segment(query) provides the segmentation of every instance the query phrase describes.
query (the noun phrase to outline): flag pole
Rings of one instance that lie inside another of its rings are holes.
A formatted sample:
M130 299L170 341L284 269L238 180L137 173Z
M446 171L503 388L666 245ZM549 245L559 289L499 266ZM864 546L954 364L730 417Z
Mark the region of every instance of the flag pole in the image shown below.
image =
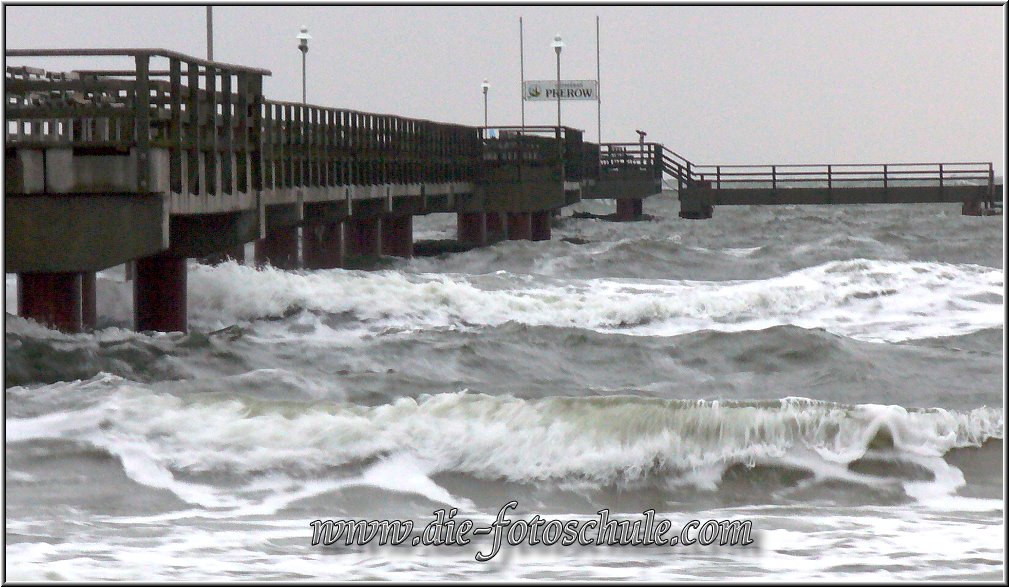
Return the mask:
M597 14L596 21L596 33L597 55L597 141L600 145L602 143L601 130L601 94L600 71L600 24L599 17Z
M519 20L520 28L520 73L521 81L520 88L521 110L521 121L522 131L524 135L525 119L525 107L524 84L525 80L524 73L524 47L523 24L523 20L521 16Z

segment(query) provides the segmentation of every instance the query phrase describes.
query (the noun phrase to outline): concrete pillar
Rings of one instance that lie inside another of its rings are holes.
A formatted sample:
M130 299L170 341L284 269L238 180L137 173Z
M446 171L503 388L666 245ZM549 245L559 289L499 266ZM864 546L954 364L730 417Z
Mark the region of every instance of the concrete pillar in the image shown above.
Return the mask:
M495 242L507 238L507 227L503 213L497 212L487 212L485 215L486 232L487 242Z
M134 286L134 308L135 330L140 331L153 330L163 332L187 332L187 271L185 258L165 253L136 259Z
M643 212L643 203L641 199L622 198L617 200L616 209L617 219L621 221L627 221L639 219Z
M303 229L303 245L304 267L308 269L327 269L343 267L343 224L338 222L307 225Z
M81 292L81 273L22 273L18 275L18 308L20 316L34 320L49 327L66 332L76 333L82 331Z
M255 263L260 266L268 264L280 269L295 269L299 268L298 257L298 226L283 226L267 232L265 238L255 242Z
M462 244L478 246L483 246L487 244L488 240L488 233L487 220L490 215L498 215L495 213L469 212L467 213L457 213L457 241Z
M532 240L531 214L529 212L509 212L507 215L508 240Z
M983 206L981 200L966 200L962 206L962 215L971 216L983 216Z
M364 257L377 257L381 255L381 219L377 216L372 217L350 218L344 222L345 249L347 256Z
M93 330L96 325L97 316L96 299L96 272L81 272L81 301L82 323L82 329L87 330Z
M382 255L408 258L413 258L413 230L412 215L407 214L383 215L381 226Z
M551 240L551 210L544 210L531 213L531 239L535 241Z

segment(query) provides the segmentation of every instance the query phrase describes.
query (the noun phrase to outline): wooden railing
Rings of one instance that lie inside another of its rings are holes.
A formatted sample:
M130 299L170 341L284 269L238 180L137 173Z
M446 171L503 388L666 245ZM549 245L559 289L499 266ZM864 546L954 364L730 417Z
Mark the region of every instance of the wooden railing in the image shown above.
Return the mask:
M471 182L478 180L480 172L481 137L479 128L395 116L277 101L265 101L263 108L263 163L266 188L321 187L359 185Z
M262 189L476 181L481 173L482 140L480 128L401 117L263 99L262 78L268 71L212 62L157 49L85 50L16 50L7 52L7 57L103 57L133 61L134 68L50 73L34 67L7 67L5 82L7 101L5 146L36 147L69 146L80 152L137 154L138 187L148 189L150 150L158 147L169 151L170 190L177 193L216 195Z
M567 127L545 126L504 126L481 128L483 146L482 157L483 163L489 169L506 169L514 171L514 181L522 181L522 168L549 167L559 171L563 169L563 178L567 181L579 181L583 178L585 170L583 160L584 144L582 131ZM557 172L557 180L561 177Z
M599 145L599 178L603 179L608 175L618 175L630 171L642 171L650 173L656 178L661 178L663 170L661 159L662 145L655 143L628 143L606 143Z
M768 187L772 189L802 187L824 187L829 188L927 186L982 185L992 188L994 181L993 165L989 162L955 162L947 163L832 164L764 165L692 165L692 171L698 180L711 183L711 187L718 189L729 189L743 187Z
M5 81L7 101L5 146L69 146L79 151L136 153L138 187L142 191L150 190L150 149L163 147L169 150L171 190L181 192L185 181L191 193L218 192L217 171L220 165L220 185L225 194L261 185L258 158L251 155L258 151L260 127L257 115L262 98L262 77L270 73L265 70L209 61L160 49L75 49L67 50L7 50L6 57L100 57L132 62L133 68L51 73L28 67L7 67ZM167 69L155 69L154 65L167 65Z
M838 189L862 187L884 188L972 185L987 186L990 200L994 190L994 171L992 162L848 164L737 165L697 165L660 145L661 164L664 172L677 180L679 188L708 187L715 189L761 188L780 189L811 187Z
M660 145L660 155L661 159L660 163L664 172L677 180L678 191L687 188L694 187L698 178L694 176L693 169L694 165L688 160L677 153Z

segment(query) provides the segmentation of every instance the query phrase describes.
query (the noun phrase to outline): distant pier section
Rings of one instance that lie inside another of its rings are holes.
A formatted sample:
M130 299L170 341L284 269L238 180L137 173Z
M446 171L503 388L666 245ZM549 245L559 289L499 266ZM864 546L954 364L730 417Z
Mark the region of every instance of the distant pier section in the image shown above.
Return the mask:
M95 271L124 263L133 268L135 329L186 332L186 258L244 258L244 244L255 242L255 262L286 269L321 269L354 266L383 255L409 257L413 254L413 216L438 212L456 213L459 242L481 247L501 239L550 240L552 214L583 199L615 199L617 221L642 219L644 198L660 193L665 177L677 184L683 218L709 219L717 205L957 202L969 216L1001 209L1001 185L995 185L991 163L794 166L698 166L656 142L594 143L584 141L582 131L562 126L477 127L265 99L262 90L266 70L205 60L161 49L69 49L65 50L7 50L8 63L42 57L90 58L100 63L112 60L121 67L51 72L21 64L6 67L5 204L6 271L18 274L18 314L71 333L95 327Z

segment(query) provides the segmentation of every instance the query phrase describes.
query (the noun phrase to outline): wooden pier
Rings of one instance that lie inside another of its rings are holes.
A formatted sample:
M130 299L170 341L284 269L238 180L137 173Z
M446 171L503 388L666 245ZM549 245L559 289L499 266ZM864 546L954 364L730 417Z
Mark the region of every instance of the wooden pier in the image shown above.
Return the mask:
M46 56L114 61L117 68L51 72L18 64L6 68L5 205L6 272L19 273L19 313L72 333L95 326L94 271L124 263L133 265L135 327L139 330L186 331L186 258L241 257L246 243L255 242L256 262L283 268L321 269L354 266L379 255L412 256L412 216L438 212L458 214L458 240L479 247L501 239L550 240L552 212L585 198L615 199L620 221L641 218L644 198L661 192L663 176L676 180L684 218L709 218L715 205L860 203L961 202L965 214L983 213L1001 203L1001 186L995 186L991 164L848 166L697 166L658 143L588 143L579 129L539 126L485 128L266 99L262 90L266 70L205 60L161 49L7 50L8 63Z

